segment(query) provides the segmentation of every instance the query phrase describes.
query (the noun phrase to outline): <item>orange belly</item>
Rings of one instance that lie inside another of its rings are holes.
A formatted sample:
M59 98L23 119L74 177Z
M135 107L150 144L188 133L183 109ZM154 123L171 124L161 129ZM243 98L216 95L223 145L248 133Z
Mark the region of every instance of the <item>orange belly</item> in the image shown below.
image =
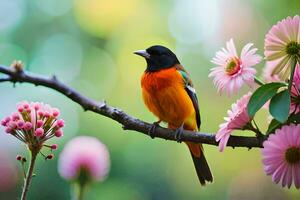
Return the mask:
M142 89L142 93L144 102L150 111L162 121L166 122L170 125L168 126L173 128L181 126L184 122L185 127L190 129L197 130L195 112L192 101L185 90L183 81L180 73L174 68L159 70L158 72L144 73L141 80Z

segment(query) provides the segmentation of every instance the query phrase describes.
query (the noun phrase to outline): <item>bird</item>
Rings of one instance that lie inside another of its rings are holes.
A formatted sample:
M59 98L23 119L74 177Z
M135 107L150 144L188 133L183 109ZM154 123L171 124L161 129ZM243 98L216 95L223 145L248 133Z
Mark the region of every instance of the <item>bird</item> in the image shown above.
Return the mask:
M152 138L156 127L158 127L161 122L167 123L168 127L175 131L175 137L178 142L181 142L181 136L184 130L199 131L201 123L200 112L196 92L189 74L180 63L176 55L169 48L159 45L155 45L143 50L134 51L134 54L141 56L146 60L147 66L141 78L142 97L146 106L158 119L158 121L153 123L149 130L149 134ZM202 144L198 144L191 142L185 142L189 148L198 178L201 185L206 185L206 183L213 182L213 177L210 169L204 154Z

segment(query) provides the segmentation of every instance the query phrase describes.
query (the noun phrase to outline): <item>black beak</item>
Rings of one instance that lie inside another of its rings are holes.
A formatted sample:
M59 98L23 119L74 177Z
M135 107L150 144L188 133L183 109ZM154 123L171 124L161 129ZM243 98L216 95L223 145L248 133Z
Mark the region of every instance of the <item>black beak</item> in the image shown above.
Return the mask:
M141 56L147 59L151 58L150 57L150 54L145 50L137 50L139 51L135 51L134 54Z

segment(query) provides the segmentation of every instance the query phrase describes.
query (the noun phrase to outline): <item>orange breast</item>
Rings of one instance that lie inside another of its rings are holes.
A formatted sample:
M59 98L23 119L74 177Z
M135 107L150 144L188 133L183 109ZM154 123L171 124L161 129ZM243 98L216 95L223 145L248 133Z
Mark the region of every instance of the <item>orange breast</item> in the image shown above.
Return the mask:
M196 125L195 115L195 111L191 100L184 88L184 83L180 73L174 68L167 69L161 70L157 72L144 73L141 79L142 93L144 102L150 111L161 120L170 124L168 125L174 127L179 127L183 122L187 126L195 129Z

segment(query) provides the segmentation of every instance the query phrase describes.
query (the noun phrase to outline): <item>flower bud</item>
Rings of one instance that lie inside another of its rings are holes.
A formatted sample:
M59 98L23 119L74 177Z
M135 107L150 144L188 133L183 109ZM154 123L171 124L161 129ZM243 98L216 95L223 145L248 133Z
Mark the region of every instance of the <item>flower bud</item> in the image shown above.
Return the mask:
M45 159L48 160L50 160L54 158L54 154L50 154L48 155L47 155Z
M56 130L54 135L57 137L62 137L63 135L63 131L61 129L57 129L59 130Z
M34 105L33 106L36 111L40 109L41 106L40 103L36 102L32 104Z
M32 123L30 122L25 122L24 128L27 132L28 131L32 129Z
M27 108L28 110L30 106L28 102L27 101L23 101L25 102L22 102L22 107L26 110Z
M64 127L64 120L61 119L57 120L56 125L56 126L60 128Z
M52 116L55 118L57 118L60 114L59 110L57 108L53 108L52 111Z
M4 120L1 120L1 124L2 126L6 126L7 124L8 123Z
M18 155L16 156L16 160L21 161L22 160L22 156Z
M7 128L6 126L5 131L7 134L11 134L12 132L12 128L8 127Z
M24 68L24 65L22 61L20 60L14 60L11 65L11 67L15 69L16 72L22 72Z
M40 110L37 112L37 113L40 118L44 116L44 112Z
M22 129L25 125L25 122L21 120L20 119L17 123L17 125L18 129Z
M43 120L37 120L36 126L39 128L43 126L44 123Z
M40 137L44 135L44 129L42 128L38 128L35 130L35 134L33 134L37 137Z
M18 113L13 113L12 115L12 119L13 121L17 121L21 118L20 117Z

